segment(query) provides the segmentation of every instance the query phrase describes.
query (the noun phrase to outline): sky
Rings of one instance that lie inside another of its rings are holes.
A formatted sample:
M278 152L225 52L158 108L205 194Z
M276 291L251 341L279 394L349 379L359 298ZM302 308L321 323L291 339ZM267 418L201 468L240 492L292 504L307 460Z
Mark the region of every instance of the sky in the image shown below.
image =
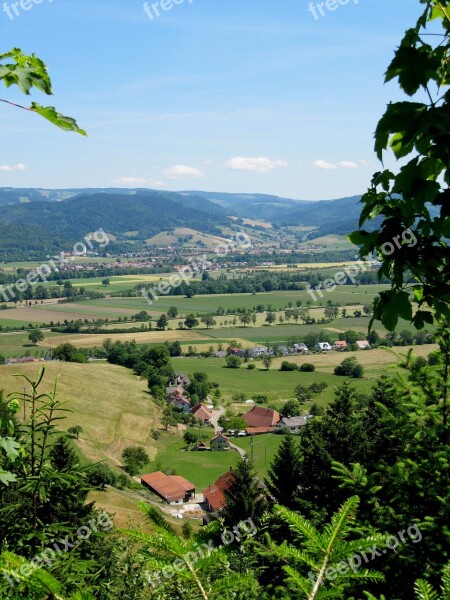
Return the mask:
M422 6L415 0L313 0L161 0L153 7L138 0L0 0L1 53L18 46L26 53L34 53L47 63L53 83L53 98L36 91L29 99L12 88L0 88L0 98L24 104L33 101L56 107L60 113L74 117L88 134L86 138L59 130L32 113L0 103L0 186L57 188L90 187L127 187L273 194L298 199L330 199L364 193L379 165L373 151L373 132L388 102L403 98L395 81L384 85L384 73L405 30L414 24Z

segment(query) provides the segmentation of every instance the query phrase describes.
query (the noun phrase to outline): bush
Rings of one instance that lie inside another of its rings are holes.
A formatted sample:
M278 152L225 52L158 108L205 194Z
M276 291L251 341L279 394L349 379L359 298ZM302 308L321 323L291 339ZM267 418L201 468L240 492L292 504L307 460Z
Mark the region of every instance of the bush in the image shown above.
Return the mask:
M266 403L268 399L266 395L255 395L254 394L253 399L257 404L264 404Z
M305 372L314 372L315 370L315 365L311 363L303 363L299 368L300 371Z
M232 356L228 356L226 360L226 364L228 368L237 369L241 367L242 361L240 357L231 355Z
M150 435L153 439L157 440L159 439L161 435L161 431L157 430L152 430Z
M253 363L249 363L247 366L247 369L250 370L254 370L256 367L257 366Z
M291 362L287 361L283 361L280 368L280 371L293 371L297 370L297 366L296 363Z
M345 376L355 378L362 378L364 374L364 370L362 366L357 362L356 358L352 357L344 360L340 365L335 368L334 373L339 376Z
M314 383L309 386L309 390L313 393L320 393L325 390L328 386L328 384L323 382L318 382L320 383Z

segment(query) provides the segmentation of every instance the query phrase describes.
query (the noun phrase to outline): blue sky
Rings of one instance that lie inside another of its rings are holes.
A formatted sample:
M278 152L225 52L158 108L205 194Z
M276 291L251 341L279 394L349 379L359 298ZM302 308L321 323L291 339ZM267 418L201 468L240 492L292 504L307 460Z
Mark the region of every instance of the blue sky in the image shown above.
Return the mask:
M373 131L388 101L400 98L396 84L383 85L383 74L405 29L413 24L421 9L417 0L349 0L345 6L337 3L334 12L325 7L308 10L309 0L180 0L167 11L150 9L150 17L144 10L142 0L40 0L21 0L29 10L7 3L8 10L0 10L2 52L16 45L27 53L34 52L48 63L54 87L54 98L34 93L32 99L74 117L88 133L88 138L61 132L35 115L1 104L0 187L154 187L173 190L198 189L213 191L267 193L302 199L325 199L363 193L378 165L373 152ZM1 89L0 97L26 103L27 99L14 90Z

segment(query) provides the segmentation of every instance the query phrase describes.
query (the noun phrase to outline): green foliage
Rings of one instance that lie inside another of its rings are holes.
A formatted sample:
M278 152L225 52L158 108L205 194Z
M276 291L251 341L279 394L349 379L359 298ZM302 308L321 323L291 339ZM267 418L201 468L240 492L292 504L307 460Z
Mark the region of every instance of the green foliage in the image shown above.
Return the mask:
M29 95L33 87L48 95L52 95L52 87L47 68L43 61L33 54L28 56L24 54L19 48L13 48L11 51L0 55L0 78L7 88L16 85L24 95ZM34 102L32 103L30 109L4 100L0 101L38 113L44 118L63 130L75 132L85 136L86 132L79 128L75 120L69 117L64 116L59 113L52 107L44 107Z
M125 469L129 474L133 476L138 474L143 467L149 462L149 457L147 453L144 448L137 446L131 446L124 449L122 453L122 458L124 463Z
M283 361L280 368L280 371L296 371L297 369L297 364L292 362L287 361Z
M35 345L44 340L44 335L41 330L36 328L31 331L28 336L28 339Z
M449 130L450 126L450 92L445 90L449 83L450 25L448 2L440 0L421 0L425 8L416 25L407 31L386 73L386 81L397 80L402 91L409 97L418 95L417 101L408 100L389 104L388 108L378 124L375 136L375 149L381 161L385 150L390 149L403 164L396 175L388 169L374 174L371 187L361 200L363 208L360 220L360 227L375 217L382 217L381 227L370 233L363 229L353 232L349 238L360 247L361 258L373 252L379 255L382 265L379 271L379 277L387 276L391 281L391 289L381 293L375 302L373 319L380 320L388 330L394 330L400 317L410 321L418 328L450 316L450 258L448 240L450 234L448 205L450 176L448 169L450 158ZM433 20L434 34L431 38L426 31ZM422 102L425 96L429 102Z
M315 365L311 363L302 363L304 364L300 365L299 370L302 372L314 372L315 370Z
M239 369L242 364L242 359L238 356L231 355L226 357L226 364L228 368L233 369Z
M286 434L283 438L282 444L280 446L278 452L270 466L266 483L268 490L278 503L288 508L293 509L297 508L297 501L301 468L301 462L298 439L290 434Z
M115 486L117 479L116 473L105 463L101 463L91 466L87 473L87 479L92 486L104 490L107 485Z
M300 416L303 412L300 401L291 399L286 402L282 410L283 415L287 417L291 417ZM302 385L302 390L304 389ZM302 400L303 402L303 397Z
M150 523L155 533L149 534L129 530L125 532L139 549L139 556L143 559L148 574L147 587L152 586L152 597L158 600L167 599L189 598L193 600L230 600L234 598L244 600L257 600L259 587L251 573L240 573L231 567L227 549L218 539L217 544L207 544L217 537L221 529L218 521L211 524L198 533L180 537L158 510L148 505L140 505ZM239 524L240 518L232 524ZM209 548L205 551L203 544ZM202 554L198 551L203 548Z
M350 497L321 532L309 521L302 516L282 506L275 506L275 512L288 526L296 541L295 545L286 541L279 545L273 542L268 534L267 538L268 550L259 549L263 555L275 556L282 561L288 587L296 592L295 598L308 600L347 597L344 592L354 581L363 582L383 580L383 575L376 571L363 568L356 570L350 568L348 561L362 549L385 541L385 536L377 535L355 538L356 528L355 523L359 497Z
M362 378L364 374L364 370L355 357L350 357L343 360L341 364L337 366L334 370L335 375L348 377L355 378Z

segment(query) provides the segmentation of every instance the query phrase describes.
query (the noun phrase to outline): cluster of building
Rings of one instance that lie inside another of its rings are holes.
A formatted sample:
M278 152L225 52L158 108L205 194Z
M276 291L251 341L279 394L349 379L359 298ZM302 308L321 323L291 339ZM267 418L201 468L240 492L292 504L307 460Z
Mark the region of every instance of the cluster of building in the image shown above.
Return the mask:
M205 425L210 424L212 416L213 416L211 408L203 403L200 403L193 405L184 388L189 386L191 382L189 377L186 374L180 373L176 375L175 381L170 383L166 388L166 402L184 413L190 413L200 422Z
M303 343L296 343L289 347L282 345L268 348L264 346L253 347L248 349L236 348L229 349L228 353L224 351L214 353L216 357L221 358L230 354L242 357L259 358L266 356L272 356L278 353L284 356L302 354L307 354L311 350ZM343 351L348 349L349 345L346 341L337 341L332 344L325 342L320 342L313 347L311 351L320 352ZM366 340L358 340L355 345L361 350L370 349L370 343Z

